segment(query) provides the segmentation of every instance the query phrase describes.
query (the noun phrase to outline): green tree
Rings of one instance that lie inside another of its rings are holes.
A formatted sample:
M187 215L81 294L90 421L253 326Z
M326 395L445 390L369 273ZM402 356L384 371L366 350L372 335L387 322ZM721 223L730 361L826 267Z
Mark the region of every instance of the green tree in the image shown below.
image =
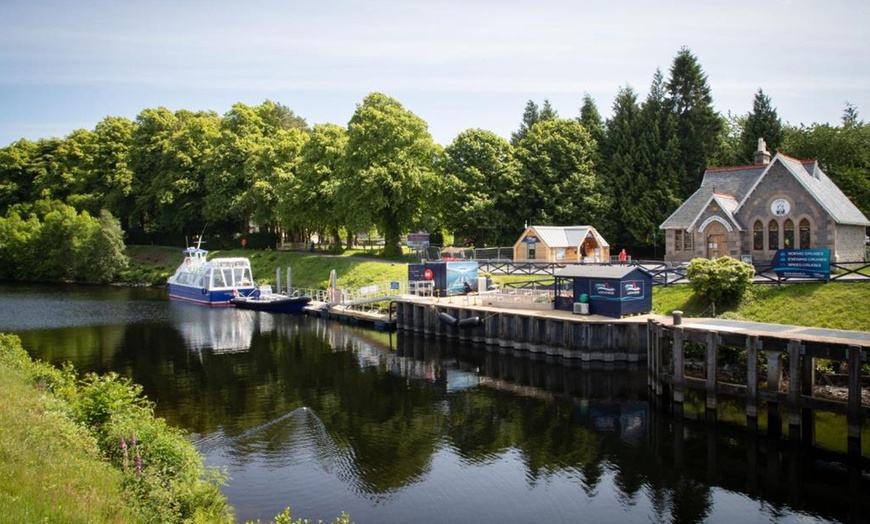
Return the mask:
M604 123L596 104L593 98L587 92L583 98L583 103L580 109L579 121L587 130L595 141L599 144L602 142L604 135Z
M607 224L608 238L612 244L633 247L648 242L649 233L654 226L652 222L653 212L660 204L651 198L653 167L649 150L642 141L643 130L640 110L635 92L629 87L622 87L618 92L613 107L613 115L606 123L606 137L602 149L607 169L607 186L613 204Z
M678 194L681 169L679 143L676 131L676 116L668 109L667 96L661 71L657 69L654 75L647 98L642 104L640 116L641 138L641 148L646 159L646 167L649 171L648 187L643 196L649 221L645 227L649 227L645 244L654 244L654 255L658 246L664 247L664 235L657 235L658 227L683 202ZM644 237L643 226L639 225L635 230L635 240L642 241Z
M33 181L36 176L35 169L35 160L37 153L37 144L26 139L21 139L0 150L0 212L4 212L12 206L19 203L31 201Z
M754 98L753 109L746 117L740 139L741 145L741 161L751 164L754 159L754 154L757 149L759 138L763 138L766 143L768 150L775 153L780 147L783 141L783 127L780 119L768 96L759 88Z
M346 178L345 173L345 155L347 150L348 136L346 129L333 124L319 124L314 126L310 138L302 147L295 184L282 186L281 191L289 195L281 209L282 226L288 227L293 224L306 229L331 235L336 246L341 244L340 231L346 224L346 214L339 204L339 196Z
M342 204L355 213L353 226L375 225L385 236L384 254L389 257L400 255L399 236L409 229L431 203L431 198L438 182L433 170L436 148L424 121L403 107L398 101L379 93L371 93L357 107L348 127L347 172L347 186L342 196Z
M496 243L513 242L523 218L517 216L514 203L520 191L519 180L519 165L513 157L512 147L507 141L491 132L480 129L471 129L460 133L445 150L443 168L446 179L444 200L449 203L449 209L445 209L444 220L446 227L452 231L456 237L469 240L474 245L480 247Z
M558 119L542 121L533 126L526 137L521 140L514 151L521 166L521 193L515 205L517 211L516 228L520 230L520 219L539 224L572 225L583 223L596 223L608 206L609 200L604 192L602 183L593 168L594 141L584 126L575 120Z
M163 151L163 170L152 179L151 193L158 197L154 215L159 231L180 232L189 233L200 232L206 221L202 204L208 193L208 188L205 183L205 169L214 153L215 142L220 136L220 118L216 113L207 111L195 112L180 110L174 114L176 125L166 139L166 145Z
M544 105L541 109L534 101L529 100L526 105L520 126L518 130L512 134L510 144L515 146L526 136L534 125L540 121L551 120L558 118L556 111L552 107L548 100L544 100Z
M94 196L90 206L86 208L92 216L98 216L101 209L107 209L121 221L122 225L126 228L135 206L135 196L132 190L133 175L129 165L129 150L134 123L128 119L120 117L107 117L96 125L89 145L87 162L83 168L85 186L80 193Z
M676 116L682 168L679 197L685 198L692 194L699 186L702 175L711 159L716 153L723 124L721 117L715 112L710 88L706 76L697 59L688 48L683 47L674 59L670 72L670 77L665 86L669 95L668 102L669 108Z
M205 181L208 191L205 201L205 214L208 221L226 231L247 231L247 222L252 221L265 231L273 231L277 225L277 211L282 197L277 188L289 184L293 176L301 148L307 138L308 131L297 127L283 128L286 119L275 117L277 105L268 101L261 106L253 107L237 102L221 121L219 137L205 171Z

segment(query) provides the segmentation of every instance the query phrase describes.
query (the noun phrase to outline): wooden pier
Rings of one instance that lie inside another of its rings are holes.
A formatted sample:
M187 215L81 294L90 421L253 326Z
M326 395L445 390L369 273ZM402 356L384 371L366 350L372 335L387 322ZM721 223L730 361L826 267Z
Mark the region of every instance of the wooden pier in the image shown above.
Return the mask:
M789 437L814 443L814 413L819 411L845 415L847 430L847 447L850 453L860 454L862 429L865 420L870 420L870 393L862 385L861 366L870 360L870 333L854 332L710 319L694 319L684 324L678 316L672 323L662 323L650 318L648 331L648 384L656 396L669 403L676 412L681 413L689 392L696 391L703 395L708 418L715 420L721 398L726 396L744 401L747 426L751 429L758 429L758 417L766 411L768 433L778 435L784 426L782 416L786 415ZM843 399L823 397L816 378L816 359L829 359L847 371L841 391ZM725 370L719 355L728 350L741 355L737 372Z

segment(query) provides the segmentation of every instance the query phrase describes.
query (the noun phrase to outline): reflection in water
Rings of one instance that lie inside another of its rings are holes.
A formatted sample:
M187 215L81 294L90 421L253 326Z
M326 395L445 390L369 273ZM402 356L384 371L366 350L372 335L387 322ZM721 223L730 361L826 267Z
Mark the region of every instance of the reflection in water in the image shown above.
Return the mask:
M645 368L631 365L565 363L533 358L522 352L499 353L483 347L366 330L320 319L197 307L155 299L146 292L126 291L129 307L120 307L112 291L89 298L107 309L150 311L137 320L102 323L113 314L89 303L101 323L76 322L15 324L10 308L30 309L28 294L0 291L0 329L17 331L32 354L56 362L69 359L82 370L117 370L142 384L160 414L173 424L186 427L210 464L226 466L232 479L225 490L240 519L269 519L289 504L295 517L329 520L344 509L358 522L569 522L584 520L607 522L860 521L870 515L870 466L862 462L730 426L674 417L648 399ZM69 298L49 292L32 298L46 311Z
M217 353L244 351L249 351L254 331L256 316L246 314L233 308L211 308L180 302L172 301L170 304L172 323L182 336L189 350L199 352L207 350Z

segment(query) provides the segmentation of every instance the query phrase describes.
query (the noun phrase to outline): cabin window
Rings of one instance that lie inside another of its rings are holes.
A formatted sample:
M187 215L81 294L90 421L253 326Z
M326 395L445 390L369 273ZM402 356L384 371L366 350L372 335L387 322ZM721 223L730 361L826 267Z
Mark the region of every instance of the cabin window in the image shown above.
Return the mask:
M800 249L810 249L811 240L810 223L808 219L805 218L800 221L799 226L799 245Z
M223 272L217 267L213 272L212 283L212 287L226 287L226 281L224 277Z
M675 230L674 235L675 233L675 240L674 244L675 248L675 251L682 251L683 245L683 231L681 230Z
M768 227L768 250L779 250L779 236L778 223L774 220L770 220Z
M536 254L535 243L529 243L528 246L527 251L528 255L528 259L533 260L536 258Z
M794 230L794 225L792 219L787 219L784 223L783 240L785 249L793 249L795 245Z
M683 231L683 239L684 241L683 246L685 251L689 251L693 250L693 236L692 232L688 231Z
M762 222L758 220L754 223L753 230L753 249L759 251L764 249L764 230Z

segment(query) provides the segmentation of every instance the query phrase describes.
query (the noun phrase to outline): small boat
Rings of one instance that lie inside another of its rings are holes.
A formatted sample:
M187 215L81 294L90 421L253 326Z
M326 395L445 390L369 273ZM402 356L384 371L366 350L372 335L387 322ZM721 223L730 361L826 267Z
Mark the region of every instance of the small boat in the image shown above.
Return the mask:
M258 296L259 292L252 277L250 262L247 258L239 257L215 258L207 260L207 251L198 247L189 247L184 250L185 257L173 276L168 279L167 286L170 299L180 300L203 305L216 306L229 306L231 298L238 297Z
M231 299L230 303L236 307L242 309L281 313L301 313L306 305L311 301L311 297L306 295L294 295L276 294L272 293L271 286L264 285L259 287L259 293L255 295L245 296L239 296Z

